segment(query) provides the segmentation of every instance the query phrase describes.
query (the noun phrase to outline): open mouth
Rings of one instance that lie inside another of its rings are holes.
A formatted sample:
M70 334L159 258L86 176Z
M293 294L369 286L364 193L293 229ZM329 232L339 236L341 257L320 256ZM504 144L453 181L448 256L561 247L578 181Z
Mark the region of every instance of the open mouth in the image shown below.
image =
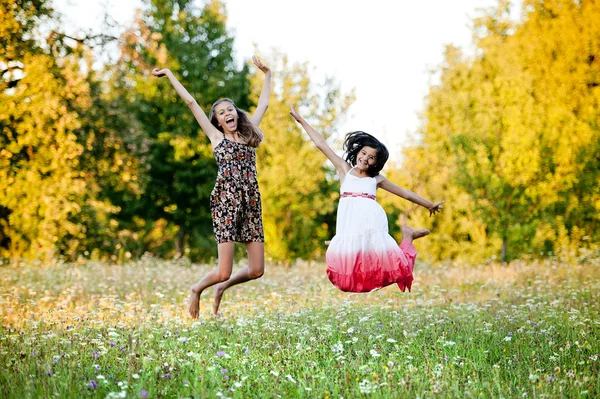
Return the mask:
M228 117L225 121L228 126L228 127L232 128L236 126L235 125L236 123L234 118L232 117Z

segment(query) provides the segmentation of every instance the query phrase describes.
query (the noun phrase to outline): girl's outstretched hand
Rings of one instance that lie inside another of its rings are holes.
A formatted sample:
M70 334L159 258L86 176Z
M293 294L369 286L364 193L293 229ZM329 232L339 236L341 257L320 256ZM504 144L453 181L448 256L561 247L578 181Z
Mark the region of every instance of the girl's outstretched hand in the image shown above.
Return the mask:
M430 216L437 214L435 213L437 212L441 212L442 208L443 210L442 204L445 202L443 201L435 203L429 208Z
M302 118L298 113L293 104L290 104L291 110L290 109L290 114L297 122L301 122Z
M267 66L255 56L253 56L252 59L253 62L256 66L258 68L266 74L270 72L270 68Z
M161 77L166 76L166 75L169 71L168 67L164 69L154 68L151 73L155 76L157 77Z

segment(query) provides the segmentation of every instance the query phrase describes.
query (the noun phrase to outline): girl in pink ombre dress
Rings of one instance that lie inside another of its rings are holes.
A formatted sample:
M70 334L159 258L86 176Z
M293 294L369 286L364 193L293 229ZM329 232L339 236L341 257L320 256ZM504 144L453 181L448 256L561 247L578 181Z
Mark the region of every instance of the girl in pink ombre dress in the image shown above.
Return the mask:
M331 241L326 254L327 272L330 281L340 290L350 292L367 292L396 283L402 291L411 288L415 258L417 253L411 241L429 234L429 230L423 229L416 230L408 226L402 226L403 240L400 247L389 234L387 216L381 206L375 201L377 188L383 189L428 209L431 216L441 210L443 201L434 203L426 200L414 193L394 184L379 173L385 164L389 156L387 148L373 136L361 131L349 133L344 143L345 159L338 156L327 144L323 137L312 128L298 113L292 105L290 114L300 123L320 151L324 153L337 169L341 181L340 198L337 215L336 234Z

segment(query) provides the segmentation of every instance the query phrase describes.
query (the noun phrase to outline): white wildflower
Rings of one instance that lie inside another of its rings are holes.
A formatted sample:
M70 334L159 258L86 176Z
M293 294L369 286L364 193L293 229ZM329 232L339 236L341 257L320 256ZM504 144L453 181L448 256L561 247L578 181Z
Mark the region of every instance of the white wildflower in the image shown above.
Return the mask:
M363 379L359 384L359 391L362 393L367 394L371 393L375 388L376 390L376 385L372 384L369 380Z
M332 352L337 354L338 353L343 353L344 349L343 345L339 340L332 348Z

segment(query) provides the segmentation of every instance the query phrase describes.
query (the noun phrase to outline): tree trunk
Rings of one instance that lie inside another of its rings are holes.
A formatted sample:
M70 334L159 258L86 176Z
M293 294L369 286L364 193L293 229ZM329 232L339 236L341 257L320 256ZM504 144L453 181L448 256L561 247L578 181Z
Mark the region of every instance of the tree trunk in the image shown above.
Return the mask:
M502 239L501 256L501 261L502 263L506 263L507 253L507 237L505 236L504 235Z
M177 235L175 243L176 253L177 258L183 257L184 253L185 237L185 233L182 227L180 225Z

